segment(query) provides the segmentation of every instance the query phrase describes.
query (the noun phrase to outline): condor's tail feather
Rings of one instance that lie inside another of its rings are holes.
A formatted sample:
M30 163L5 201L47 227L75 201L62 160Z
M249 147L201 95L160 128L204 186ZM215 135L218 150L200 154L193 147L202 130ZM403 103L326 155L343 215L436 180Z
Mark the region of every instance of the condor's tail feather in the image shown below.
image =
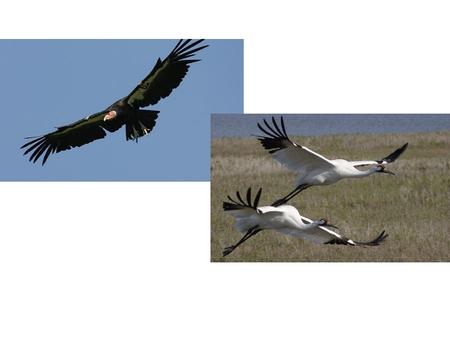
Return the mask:
M134 140L137 142L139 138L151 132L156 123L156 120L158 116L159 111L151 110L139 110L134 114L130 114L130 118L126 123L126 140Z

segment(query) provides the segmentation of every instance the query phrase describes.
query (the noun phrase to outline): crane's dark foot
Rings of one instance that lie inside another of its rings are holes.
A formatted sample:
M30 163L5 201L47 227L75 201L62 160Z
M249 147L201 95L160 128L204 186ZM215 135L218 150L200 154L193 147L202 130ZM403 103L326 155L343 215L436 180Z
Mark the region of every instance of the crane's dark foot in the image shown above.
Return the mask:
M228 246L230 247L226 247L223 251L223 257L224 257L230 254L230 253L234 251L235 247L236 246Z

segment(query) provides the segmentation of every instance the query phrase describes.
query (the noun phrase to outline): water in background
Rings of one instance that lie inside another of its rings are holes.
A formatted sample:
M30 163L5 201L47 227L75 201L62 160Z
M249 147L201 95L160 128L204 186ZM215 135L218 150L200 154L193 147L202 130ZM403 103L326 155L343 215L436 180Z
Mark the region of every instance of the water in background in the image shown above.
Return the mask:
M397 133L426 132L450 130L450 114L294 114L283 115L287 131L289 135L306 135L308 136L330 134L365 133ZM264 118L269 119L274 115L279 122L279 115L263 114L249 114L245 115L229 114L212 114L211 131L212 138L227 137L250 137L255 134L262 134L257 127L257 123L262 121Z

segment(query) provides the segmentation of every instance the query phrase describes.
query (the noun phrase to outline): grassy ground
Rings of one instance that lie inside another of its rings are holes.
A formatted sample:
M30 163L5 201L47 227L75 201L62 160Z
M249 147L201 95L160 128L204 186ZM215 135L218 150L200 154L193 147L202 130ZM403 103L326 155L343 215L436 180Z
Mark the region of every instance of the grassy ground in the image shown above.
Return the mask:
M298 208L301 214L312 219L325 218L338 225L342 233L356 240L370 240L384 228L390 235L384 244L378 247L355 247L331 245L318 245L271 231L263 231L238 248L229 256L222 258L223 248L236 242L242 235L233 227L233 218L222 211L222 203L228 194L233 195L237 189L244 193L250 185L254 191L263 186L260 206L269 204L292 190L295 175L274 161L255 138L230 138L212 139L211 181L211 223L211 261L306 261L310 262L323 261L407 261L411 262L428 261L450 261L450 132L395 134L379 135L375 134L337 135L314 137L291 137L298 143L306 146L330 158L344 158L349 160L376 159L386 155L408 141L409 148L398 161L389 167L397 176L377 174L363 179L347 179L330 186L309 188L289 202Z

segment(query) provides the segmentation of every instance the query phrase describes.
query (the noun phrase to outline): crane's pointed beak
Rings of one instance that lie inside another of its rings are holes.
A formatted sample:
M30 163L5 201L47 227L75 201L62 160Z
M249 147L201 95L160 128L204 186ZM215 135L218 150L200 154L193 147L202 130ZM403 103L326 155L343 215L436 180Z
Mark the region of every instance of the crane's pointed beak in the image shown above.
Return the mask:
M397 175L395 173L386 169L385 169L382 171L380 172L382 173L393 175Z
M335 225L328 222L328 220L324 219L322 219L318 222L320 222L319 225L320 226L324 227L328 227L332 228L339 229L338 226ZM321 223L323 224L320 224Z

